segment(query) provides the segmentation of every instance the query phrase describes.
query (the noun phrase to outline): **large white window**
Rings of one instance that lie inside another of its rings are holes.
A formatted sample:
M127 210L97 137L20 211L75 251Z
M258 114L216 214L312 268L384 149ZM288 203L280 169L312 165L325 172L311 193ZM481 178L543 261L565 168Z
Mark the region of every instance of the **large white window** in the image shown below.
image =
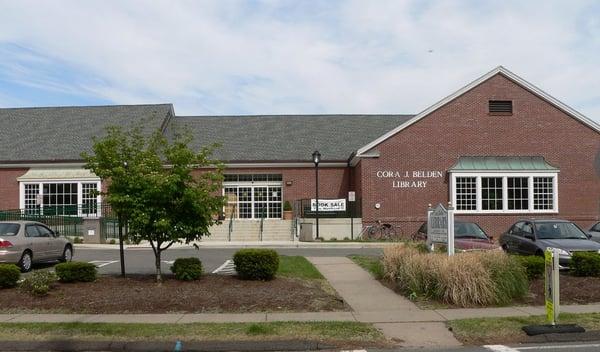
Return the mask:
M457 172L451 174L451 198L457 213L553 213L558 212L558 190L557 181L558 173L522 173L518 172L494 173L487 172L475 173Z
M100 200L98 193L100 190L100 181L55 180L45 180L43 181L28 181L20 183L20 199L21 209L28 213L40 213L46 215L68 215L94 217L100 216L99 204Z
M282 216L282 176L279 174L226 174L225 177L223 192L227 199L227 205L225 209L225 217L232 216L239 219L280 219Z

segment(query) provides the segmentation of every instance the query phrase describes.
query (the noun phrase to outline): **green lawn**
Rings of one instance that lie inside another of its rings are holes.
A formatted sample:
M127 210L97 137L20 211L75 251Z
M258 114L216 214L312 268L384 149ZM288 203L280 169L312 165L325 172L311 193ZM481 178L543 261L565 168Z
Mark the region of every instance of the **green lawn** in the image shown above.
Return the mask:
M544 316L536 316L534 317L517 317L495 318L486 318L454 320L447 323L452 330L457 339L466 344L473 345L504 343L509 342L514 343L526 341L526 335L521 329L525 325L547 324ZM564 313L560 315L559 323L576 323L588 330L600 330L600 313L578 314L572 314Z
M285 277L305 279L324 279L321 273L317 270L313 264L308 261L305 257L299 256L280 256L280 262L278 270L276 275L280 277Z
M189 341L219 341L280 340L300 339L316 341L341 342L360 342L369 345L385 343L385 339L381 332L370 324L354 322L271 322L269 323L208 323L174 324L86 323L0 323L0 340L31 340L70 339L93 340L120 340L133 341L137 340L172 341L179 339Z
M357 264L372 274L378 280L383 278L384 271L383 270L383 266L381 262L380 257L375 256L355 255L350 255L349 258Z

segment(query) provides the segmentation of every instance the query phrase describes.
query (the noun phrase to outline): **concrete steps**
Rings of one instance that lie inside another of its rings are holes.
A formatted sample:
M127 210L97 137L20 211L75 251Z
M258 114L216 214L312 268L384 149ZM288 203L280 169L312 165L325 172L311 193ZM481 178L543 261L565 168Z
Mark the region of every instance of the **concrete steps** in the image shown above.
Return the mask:
M271 219L269 220L264 220L262 240L267 241L292 241L291 231L292 220L285 220ZM260 241L260 220L233 220L233 230L231 234L231 241ZM203 241L228 241L229 229L229 222L228 220L219 225L212 226L210 230L211 236L203 239Z

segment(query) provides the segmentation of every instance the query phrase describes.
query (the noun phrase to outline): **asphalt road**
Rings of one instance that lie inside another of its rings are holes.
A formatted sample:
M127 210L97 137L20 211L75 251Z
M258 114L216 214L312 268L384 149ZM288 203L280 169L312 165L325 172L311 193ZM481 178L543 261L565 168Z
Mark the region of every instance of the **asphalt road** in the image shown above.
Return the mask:
M197 257L202 261L205 272L211 272L218 268L227 260L231 258L238 248L201 248L197 250L193 248L173 248L162 253L162 272L168 272L173 260L182 257ZM91 262L99 266L99 274L120 274L120 264L118 246L113 249L91 249L75 248L73 260ZM353 254L370 255L378 255L382 254L382 249L377 248L274 248L280 255L321 256L345 256ZM134 248L125 250L125 264L127 273L136 274L149 274L154 273L154 254L150 248Z

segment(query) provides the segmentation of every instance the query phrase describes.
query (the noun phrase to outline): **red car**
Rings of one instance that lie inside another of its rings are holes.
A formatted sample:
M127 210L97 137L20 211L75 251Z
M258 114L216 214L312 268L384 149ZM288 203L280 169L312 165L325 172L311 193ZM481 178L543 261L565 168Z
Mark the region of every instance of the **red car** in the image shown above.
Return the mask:
M473 250L491 250L502 249L493 241L493 237L488 236L477 223L464 221L455 219L454 227L455 249L464 251ZM424 223L419 229L417 233L417 237L422 240L426 240L427 236L427 223Z

